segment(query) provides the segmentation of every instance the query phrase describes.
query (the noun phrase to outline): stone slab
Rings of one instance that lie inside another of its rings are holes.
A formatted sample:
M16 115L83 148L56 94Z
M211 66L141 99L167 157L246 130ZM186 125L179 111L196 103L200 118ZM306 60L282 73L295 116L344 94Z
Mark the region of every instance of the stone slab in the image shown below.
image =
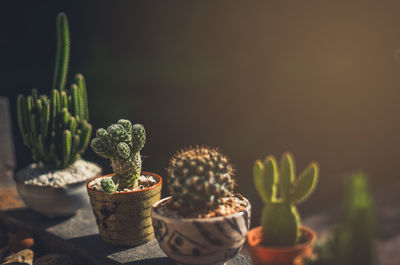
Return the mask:
M95 264L108 265L113 264L144 265L161 264L172 265L176 264L164 254L159 247L157 241L154 239L144 245L132 248L120 248L109 246L103 242L98 233L94 217L90 209L84 209L79 211L74 217L70 218L49 219L27 208L0 211L0 220L3 224L12 229L26 230L34 234L38 238L40 243L50 251L69 255L83 262L82 264ZM226 263L229 265L242 265L251 264L250 259L247 255L240 254L236 257Z

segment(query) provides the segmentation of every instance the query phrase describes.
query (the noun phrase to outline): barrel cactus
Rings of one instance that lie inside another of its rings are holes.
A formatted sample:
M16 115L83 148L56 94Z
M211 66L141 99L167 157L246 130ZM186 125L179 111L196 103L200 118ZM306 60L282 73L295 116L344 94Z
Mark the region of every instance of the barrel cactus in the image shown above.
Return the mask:
M69 62L70 46L68 23L66 15L60 12L57 19L57 31L58 41L56 59L56 63L53 81L53 89L50 95L40 95L36 89L32 89L30 96L19 95L17 101L17 108L19 128L25 145L30 149L34 160L41 162L49 169L53 170L60 169L67 167L76 161L85 150L89 142L92 128L88 121L89 116L88 114L87 95L85 81L82 74L77 74L73 83L69 89L65 89L67 75Z
M234 188L233 171L232 166L229 162L227 157L220 153L218 149L202 147L184 149L180 151L171 158L168 169L169 181L169 185L172 195L172 199L174 206L180 209L184 209L191 212L195 212L201 210L216 209L222 202L221 198L231 196Z
M138 178L140 175L142 162L140 152L146 141L146 135L144 127L140 124L132 125L130 121L125 119L121 119L115 124L110 125L106 130L102 128L98 129L96 133L96 137L91 142L91 146L94 152L100 156L111 160L112 165L114 172L112 179L108 178L102 179L101 184L103 191L110 193L114 193L117 189L121 190L133 188L138 185Z
M282 156L279 169L277 161L274 156L268 156L264 161L258 160L255 162L253 172L255 185L258 192L265 205L263 209L261 222L263 234L263 244L271 246L284 246L293 245L299 242L300 236L300 217L295 205L305 200L312 193L316 186L319 174L319 168L317 162L312 162L296 179L295 174L295 163L291 153L286 152Z

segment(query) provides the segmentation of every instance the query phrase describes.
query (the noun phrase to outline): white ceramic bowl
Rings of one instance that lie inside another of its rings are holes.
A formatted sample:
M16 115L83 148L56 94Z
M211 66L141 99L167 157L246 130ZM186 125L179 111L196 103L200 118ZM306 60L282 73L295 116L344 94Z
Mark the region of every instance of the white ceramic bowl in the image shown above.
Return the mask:
M178 218L168 217L159 213L156 208L172 197L168 197L159 201L153 206L151 215L155 234L161 249L172 259L181 264L199 265L202 264L223 264L229 259L235 256L241 249L246 239L246 235L250 225L250 218L251 206L247 199L243 198L247 203L247 207L242 211L226 216L207 218Z
M23 183L15 178L17 190L24 203L32 209L49 217L68 217L74 215L78 209L85 207L90 207L89 198L86 189L86 180L73 184L69 184L64 187L53 187L32 185Z

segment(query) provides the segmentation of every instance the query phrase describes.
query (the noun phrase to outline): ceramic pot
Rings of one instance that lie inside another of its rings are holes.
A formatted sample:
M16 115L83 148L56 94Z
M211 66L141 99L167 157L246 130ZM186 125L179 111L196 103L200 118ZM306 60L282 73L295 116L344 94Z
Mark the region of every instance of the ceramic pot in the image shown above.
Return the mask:
M16 187L19 194L25 204L34 210L48 217L68 217L73 216L80 208L89 207L89 199L85 188L86 180L76 183L68 184L63 187L57 187L41 186L26 184L15 178Z
M181 264L223 264L229 259L235 256L241 249L245 241L245 237L250 225L250 218L251 206L247 199L238 194L247 204L245 209L239 212L226 216L206 218L179 218L167 216L157 209L172 197L168 197L156 203L153 207L151 213L155 234L161 249L172 259Z
M303 234L305 234L307 238L306 242L292 246L286 247L274 247L264 246L261 244L262 236L262 228L263 227L259 226L250 230L247 235L248 244L248 248L251 255L252 261L254 265L302 265L304 258L310 257L312 254L314 244L317 238L316 233L312 230L304 226L300 228Z
M117 246L134 246L144 244L154 237L154 233L150 215L152 205L160 199L162 184L162 178L158 174L147 172L143 172L140 174L153 176L158 182L151 187L136 191L122 192L110 194L92 189L89 184L93 179L87 183L87 190L98 227L100 235L105 242ZM112 174L105 176L112 176Z

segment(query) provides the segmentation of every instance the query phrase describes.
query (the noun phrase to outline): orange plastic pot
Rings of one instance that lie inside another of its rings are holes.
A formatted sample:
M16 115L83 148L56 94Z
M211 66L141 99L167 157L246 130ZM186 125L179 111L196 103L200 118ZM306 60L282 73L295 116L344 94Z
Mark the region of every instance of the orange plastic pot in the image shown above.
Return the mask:
M264 246L261 244L262 240L262 228L263 227L259 226L250 230L247 235L248 247L254 265L302 265L304 258L310 257L312 253L315 241L316 241L317 237L316 233L312 230L306 227L300 227L301 231L307 236L307 241L303 243L292 246L286 247L274 247Z

